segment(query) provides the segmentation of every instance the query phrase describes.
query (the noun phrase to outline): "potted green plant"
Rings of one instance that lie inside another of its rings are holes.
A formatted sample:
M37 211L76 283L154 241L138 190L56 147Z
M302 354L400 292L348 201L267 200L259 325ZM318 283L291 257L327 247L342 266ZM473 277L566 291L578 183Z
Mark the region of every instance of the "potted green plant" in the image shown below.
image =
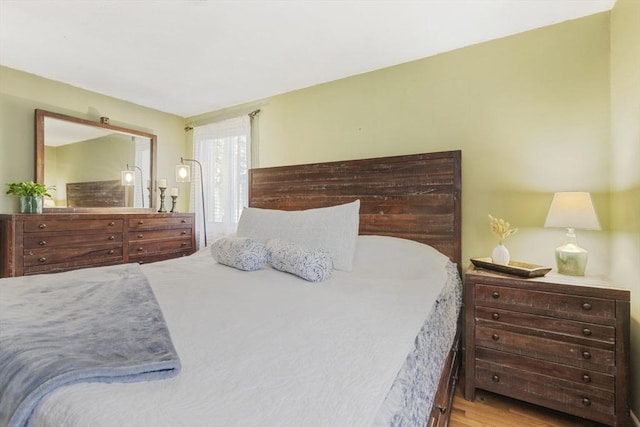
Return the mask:
M19 197L19 213L42 213L43 197L52 197L49 191L55 191L55 186L46 186L43 184L30 181L26 182L17 182L5 184L9 187L5 194L15 195Z

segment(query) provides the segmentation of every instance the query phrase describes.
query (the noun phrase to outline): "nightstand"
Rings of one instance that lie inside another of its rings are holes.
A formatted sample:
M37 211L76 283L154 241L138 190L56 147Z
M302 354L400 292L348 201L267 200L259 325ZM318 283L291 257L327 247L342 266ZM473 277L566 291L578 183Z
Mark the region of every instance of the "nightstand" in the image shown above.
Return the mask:
M476 268L472 266L465 275L465 399L474 401L476 388L482 389L610 425L623 427L630 425L628 378L629 374L630 292L601 279L569 276L548 273L545 277L526 279L499 274Z

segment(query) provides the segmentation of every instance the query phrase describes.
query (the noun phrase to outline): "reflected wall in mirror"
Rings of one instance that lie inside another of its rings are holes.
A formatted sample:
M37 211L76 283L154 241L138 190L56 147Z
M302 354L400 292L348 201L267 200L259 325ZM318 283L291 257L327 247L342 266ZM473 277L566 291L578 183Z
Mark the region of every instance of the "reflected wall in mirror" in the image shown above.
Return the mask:
M45 211L112 209L156 209L156 175L155 166L157 137L153 134L43 110L36 110L35 116L36 138L36 152L35 169L36 181L48 185L55 185L56 190L53 194L54 201L45 201ZM124 170L132 171L133 182L123 183L121 177Z

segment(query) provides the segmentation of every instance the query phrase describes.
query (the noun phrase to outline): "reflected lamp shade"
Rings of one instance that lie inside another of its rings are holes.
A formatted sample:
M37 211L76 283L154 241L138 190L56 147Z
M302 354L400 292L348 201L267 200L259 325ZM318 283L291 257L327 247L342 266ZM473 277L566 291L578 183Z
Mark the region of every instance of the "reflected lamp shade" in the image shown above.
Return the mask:
M121 185L126 186L131 186L135 185L135 171L127 170L123 170L121 173Z
M568 275L583 276L587 265L588 254L586 250L577 245L575 229L597 230L601 229L590 194L586 192L558 192L554 194L544 226L549 227L566 228L567 243L556 248L555 253L556 262L559 273Z

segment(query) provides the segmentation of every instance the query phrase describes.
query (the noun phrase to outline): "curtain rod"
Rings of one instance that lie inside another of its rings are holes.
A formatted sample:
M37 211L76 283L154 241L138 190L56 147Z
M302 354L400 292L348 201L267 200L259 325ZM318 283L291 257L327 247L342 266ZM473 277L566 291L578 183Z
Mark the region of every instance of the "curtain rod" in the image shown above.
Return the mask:
M247 114L252 121L261 111L260 109L256 109ZM185 133L194 129L194 126L192 125L188 125L184 127ZM215 122L216 121L212 122L215 123Z

